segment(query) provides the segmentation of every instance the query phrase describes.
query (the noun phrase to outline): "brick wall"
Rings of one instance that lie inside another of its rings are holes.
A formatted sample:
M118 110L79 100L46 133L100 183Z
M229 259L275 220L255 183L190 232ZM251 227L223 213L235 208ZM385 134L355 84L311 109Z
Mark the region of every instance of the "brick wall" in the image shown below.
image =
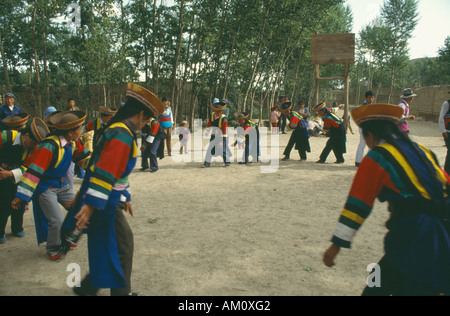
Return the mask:
M442 104L445 101L450 99L450 85L444 86L433 86L416 88L412 88L413 92L418 95L416 96L411 104L411 114L423 117L428 120L432 120L437 122ZM380 103L388 103L389 87L383 87L379 89L375 88L372 90L376 94L376 98L375 102ZM328 102L336 102L339 104L343 104L345 99L344 91L336 91L330 91ZM403 89L395 89L393 95L391 102L393 104L397 104L400 100L400 96L402 95ZM355 105L356 96L354 91L350 91L349 100L350 98L350 107ZM365 89L362 89L358 104L362 104L364 100Z

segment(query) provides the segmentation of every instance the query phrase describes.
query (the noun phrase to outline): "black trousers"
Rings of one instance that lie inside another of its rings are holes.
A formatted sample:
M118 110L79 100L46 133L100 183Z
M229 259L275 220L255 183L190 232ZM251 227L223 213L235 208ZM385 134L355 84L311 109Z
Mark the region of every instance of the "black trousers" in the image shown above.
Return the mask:
M345 138L340 137L332 135L327 142L325 147L322 152L320 156L320 160L325 162L329 154L330 154L332 150L336 158L336 162L340 162L341 163L345 161L343 155L345 152Z
M4 236L6 232L6 228L9 217L11 217L11 230L13 234L16 234L23 231L23 226L24 206L17 210L16 210L11 207L11 203L14 198L17 188L17 186L11 182L11 183L6 182L12 180L6 179L1 181L0 182L0 239Z
M448 136L446 140L445 138L445 143L447 148L447 152L444 166L444 170L448 173L446 174L450 174L450 133L447 133Z
M280 128L280 132L285 133L285 131L287 123L287 118L285 114L281 114L281 115L278 121L278 127Z
M115 230L117 241L120 263L125 277L126 287L124 288L111 289L111 296L126 296L130 294L131 290L131 278L134 247L133 233L124 215L123 207L119 207L116 212L115 225ZM81 287L80 289L83 294L92 296L97 295L98 290L92 287L89 273L81 283Z
M362 293L362 296L438 296L440 295L439 291L426 285L404 277L403 274L394 267L383 257L378 264L380 269L380 279L381 287L372 287L366 286Z
M298 137L294 134L298 132L299 131L294 130L290 138L283 154L286 158L290 158L290 154L296 143L296 138ZM303 160L307 160L307 153L306 149L297 149L300 157Z

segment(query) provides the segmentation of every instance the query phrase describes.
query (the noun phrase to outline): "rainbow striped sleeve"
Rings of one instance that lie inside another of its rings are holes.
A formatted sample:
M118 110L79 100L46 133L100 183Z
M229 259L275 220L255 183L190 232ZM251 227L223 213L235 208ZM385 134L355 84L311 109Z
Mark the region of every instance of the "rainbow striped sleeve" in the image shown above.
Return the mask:
M222 123L221 124L222 136L223 138L227 138L228 136L228 121L227 117L223 115Z
M91 153L88 149L83 146L79 140L78 139L75 143L75 149L73 153L72 161L77 164L80 168L85 169L87 168L90 160L91 154Z
M0 148L4 147L2 146L8 143L13 143L15 139L18 134L18 131L12 130L3 130L5 131L1 131L0 140Z
M85 198L84 203L98 209L105 209L110 193L118 179L120 179L127 166L133 145L134 139L131 133L123 127L118 126L109 128L104 135L104 143L99 157L96 157L92 168L93 171Z
M146 142L151 143L153 143L156 136L158 132L160 127L160 123L156 120L152 120L150 124L150 131L147 138L146 137Z
M59 150L57 145L53 140L47 139L42 141L39 146L33 153L30 157L31 159L25 163L25 165L30 164L22 176L18 185L16 196L17 197L26 202L30 201L36 188L39 183L42 176L49 167L52 161L55 154Z
M291 114L289 118L289 122L288 127L289 130L293 130L297 128L298 125L302 123L302 119L300 115L296 112L291 112Z
M333 114L328 114L324 119L324 123L323 130L325 133L329 133L330 132L332 128L336 128L340 126L342 123L342 121L337 116Z
M359 167L354 179L346 202L336 227L332 240L333 243L344 248L350 248L353 238L358 230L371 213L376 198L380 193L384 186L399 194L399 190L391 180L389 163L376 151L371 151L363 160Z

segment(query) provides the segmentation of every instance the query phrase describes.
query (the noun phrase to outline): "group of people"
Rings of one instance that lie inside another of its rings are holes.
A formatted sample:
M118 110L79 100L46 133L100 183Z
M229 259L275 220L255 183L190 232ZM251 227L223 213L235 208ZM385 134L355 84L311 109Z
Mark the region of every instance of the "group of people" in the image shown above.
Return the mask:
M7 242L4 231L8 217L12 215L12 233L19 237L24 235L22 224L24 211L29 202L33 202L33 212L38 244L46 243L47 256L50 260L59 261L71 249L77 247L77 241L82 233L88 234L89 273L83 280L80 288L73 289L79 295L95 295L99 289L110 288L112 295L130 295L133 248L133 235L124 215L124 211L134 215L130 203L131 197L129 190L128 177L134 168L138 157L137 133L154 118L164 114L164 107L162 101L152 93L139 85L128 83L126 93L127 99L117 110L100 106L100 117L86 123L86 113L74 108L74 102L69 100L69 108L62 111L50 109L43 119L37 117L31 118L19 108L10 107L12 95L7 95L7 104L0 110L10 115L1 116L1 123L4 127L1 132L0 154L1 164L0 175L1 231L0 242ZM73 163L85 172L80 190L76 195L66 178ZM94 131L94 143L92 152L85 148L79 139L81 132ZM67 210L67 214L62 214L60 204Z
M32 117L15 108L11 93L7 95L7 104L0 109L1 124L0 155L0 242L6 242L5 232L6 222L11 215L13 235L24 236L22 225L24 209L32 201L38 244L46 242L47 255L50 260L60 260L68 251L76 246L80 234L86 233L88 237L89 273L74 291L79 295L96 295L101 288L111 288L111 295L131 295L131 275L134 243L133 234L123 213L133 214L128 178L136 164L138 153L137 132L149 127L144 136L143 152L154 152L153 145L158 148L164 138L161 134L170 135L173 125L167 105L168 100L161 100L148 90L129 82L126 93L127 99L117 110L101 106L99 118L86 123L86 113L73 108L62 111L49 111L44 118ZM408 88L402 96L402 106L386 104L373 104L374 95L368 91L365 104L354 109L351 114L359 129L365 145L371 150L358 162L358 168L349 194L329 247L324 253L323 261L326 266L332 267L341 248L350 248L355 234L370 214L376 198L389 203L390 218L387 224L388 232L385 239L385 255L379 262L383 277L381 287L366 287L363 295L437 295L450 294L450 246L449 175L440 166L436 156L425 146L416 143L409 139L407 121L415 118L409 114L409 105L415 95ZM210 167L212 155L221 155L226 166L230 164L227 133L228 117L224 113L227 104L226 100L216 100L211 106L208 128L211 132L210 142L203 167ZM312 109L323 119L323 129L329 139L317 162L324 163L329 153L333 150L338 163L344 162L346 136L342 121L323 102ZM294 145L303 161L310 150L307 120L310 113L292 110L292 103L284 99L279 108L289 122L287 128L293 131L284 155L286 161ZM250 119L248 113L239 112L234 114L240 128L238 139L246 144L242 163L248 163L250 154L257 162L259 151L259 133L258 126ZM66 177L73 163L85 172L79 193L75 194ZM447 141L450 130L450 101L446 101L442 110L444 137ZM86 149L79 139L82 132L94 130L93 150ZM179 135L181 141L189 137L187 124L182 124L185 129ZM66 217L61 214L60 203L67 211ZM165 122L172 122L169 130L164 131Z
M285 117L289 123L286 126L292 133L283 154L282 161L289 160L291 152L294 147L298 152L300 157L300 161L307 161L307 153L311 152L311 147L309 141L310 135L318 136L319 132L323 132L329 139L324 148L317 163L325 163L329 154L333 151L336 158L336 163L340 164L345 162L343 155L346 151L346 131L343 122L335 113L331 108L327 107L326 102L322 102L313 108L313 112L317 114L316 118L319 118L320 124L316 120L310 120L311 114L308 108L303 101L298 102L296 109L286 96L280 96L280 104L272 108L271 119L272 133L278 133L278 122L275 120ZM284 134L284 123L280 127L280 131Z

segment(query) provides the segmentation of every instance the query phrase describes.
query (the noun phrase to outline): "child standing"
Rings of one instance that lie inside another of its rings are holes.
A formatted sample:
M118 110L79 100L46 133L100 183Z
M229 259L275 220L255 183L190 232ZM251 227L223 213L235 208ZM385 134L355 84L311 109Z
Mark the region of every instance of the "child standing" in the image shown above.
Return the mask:
M188 154L189 153L187 143L188 145L188 143L190 132L189 130L187 121L183 121L180 126L179 136L180 144L180 154L182 154L183 152L183 147L184 149L184 153L186 154Z
M279 117L280 119L281 114L278 110L277 106L273 106L271 110L271 118L272 134L278 134L278 126L277 128Z

